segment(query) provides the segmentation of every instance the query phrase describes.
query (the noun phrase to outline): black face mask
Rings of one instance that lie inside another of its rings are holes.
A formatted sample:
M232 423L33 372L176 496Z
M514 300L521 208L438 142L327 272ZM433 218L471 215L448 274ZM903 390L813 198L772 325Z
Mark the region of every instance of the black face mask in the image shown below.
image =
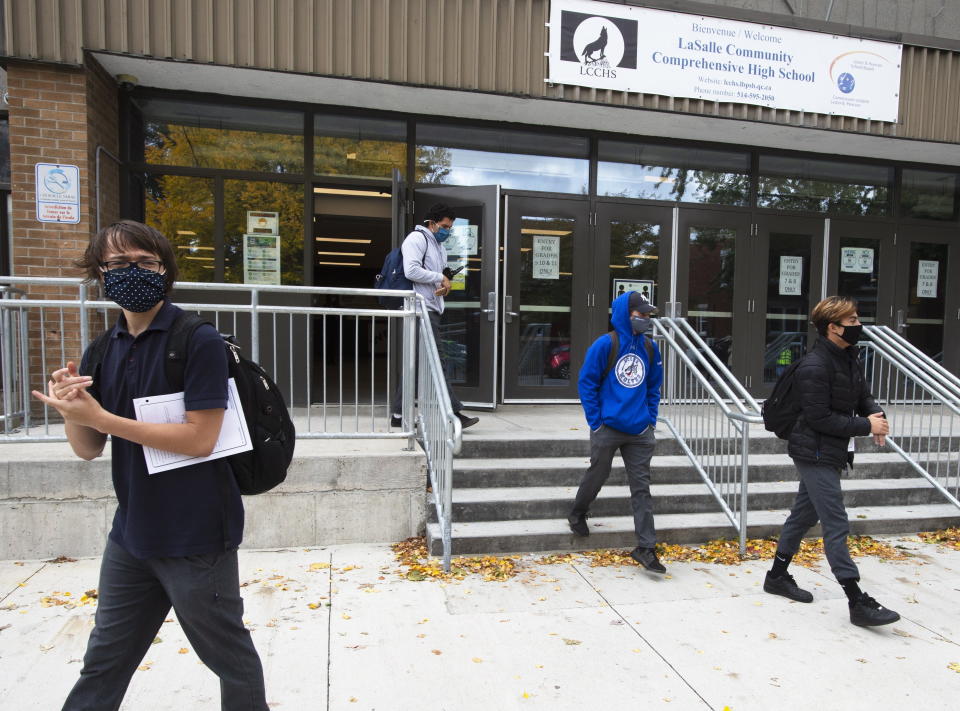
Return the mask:
M835 324L844 328L840 336L844 341L851 345L856 345L860 339L862 334L863 326L862 324L854 325Z
M651 325L651 319L633 316L630 319L632 331L634 335L639 335L647 332Z

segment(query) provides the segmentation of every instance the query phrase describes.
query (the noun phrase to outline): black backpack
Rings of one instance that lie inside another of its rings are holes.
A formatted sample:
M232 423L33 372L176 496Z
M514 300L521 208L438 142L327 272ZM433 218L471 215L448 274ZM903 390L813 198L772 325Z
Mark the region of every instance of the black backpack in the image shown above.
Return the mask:
M230 336L223 336L227 351L228 377L234 378L253 446L252 450L235 454L225 458L232 470L241 494L250 495L266 492L283 482L293 457L296 436L295 428L281 394L275 383L258 364L244 357ZM182 391L189 341L194 331L202 324L209 323L194 313L184 311L177 315L167 335L165 366L165 375L174 392ZM87 368L94 377L94 384L98 381L100 368L110 337L111 329L98 337L90 346Z
M772 432L780 439L788 440L793 428L801 413L801 407L796 389L794 385L796 370L809 353L789 365L786 369L778 378L771 394L764 402L761 409L765 430ZM828 358L830 364L832 372L832 360Z
M606 379L616 363L619 349L619 334L615 331L611 331L607 334L611 340L611 348L608 357L608 361L600 382ZM644 336L644 341L645 347L648 357L648 362L652 365L654 358L654 354L652 342L649 337Z
M406 277L403 266L402 247L397 247L389 252L379 273L375 276L374 287L378 289L413 290L413 283ZM381 306L390 309L400 309L403 305L403 298L392 296L378 296L378 300ZM425 241L423 258L421 264L425 269L425 263L427 246Z

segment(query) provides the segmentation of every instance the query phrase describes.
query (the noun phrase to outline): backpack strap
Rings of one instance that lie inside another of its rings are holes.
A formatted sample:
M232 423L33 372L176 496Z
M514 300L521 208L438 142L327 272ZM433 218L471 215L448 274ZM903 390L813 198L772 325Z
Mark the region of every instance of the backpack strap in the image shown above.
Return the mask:
M104 357L115 327L112 327L101 334L88 346L87 351L86 367L79 373L82 375L89 375L93 376L93 383L87 391L98 401L100 401L99 383L102 363Z
M197 328L202 325L209 322L192 312L182 311L175 319L168 332L165 350L164 367L167 380L170 387L176 392L183 390L186 364L190 339Z
M616 362L619 349L619 338L618 333L614 330L607 333L611 341L611 348L609 352L607 364L600 382L606 379L613 368Z

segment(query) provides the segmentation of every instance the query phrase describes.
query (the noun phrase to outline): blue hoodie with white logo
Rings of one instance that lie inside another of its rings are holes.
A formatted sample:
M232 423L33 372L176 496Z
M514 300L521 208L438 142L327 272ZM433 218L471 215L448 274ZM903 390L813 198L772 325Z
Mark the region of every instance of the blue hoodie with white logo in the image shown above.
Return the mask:
M619 350L614 366L604 379L603 374L607 367L612 341L609 333L599 337L589 348L579 375L579 394L588 424L594 431L605 425L628 434L639 434L651 425L655 426L659 407L662 376L662 362L659 349L653 341L654 362L650 363L643 339L650 335L634 335L630 323L629 300L631 291L616 297L612 304L611 322L619 338Z

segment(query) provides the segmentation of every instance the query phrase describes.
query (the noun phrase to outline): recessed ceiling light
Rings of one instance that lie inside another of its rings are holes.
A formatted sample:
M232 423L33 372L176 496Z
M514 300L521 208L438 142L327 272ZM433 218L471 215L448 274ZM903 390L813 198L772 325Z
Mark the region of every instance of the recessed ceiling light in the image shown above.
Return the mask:
M358 267L363 265L360 263L352 263L334 262L320 261L316 263L319 265L339 266L343 266Z
M390 192L375 191L371 190L360 190L342 189L315 187L313 192L317 194L338 195L343 196L366 197L391 198Z
M341 238L316 237L314 241L321 242L335 242L340 243L363 244L371 244L372 240L370 239Z
M321 251L317 251L316 254L326 256L336 256L359 257L364 257L366 253L347 252Z

